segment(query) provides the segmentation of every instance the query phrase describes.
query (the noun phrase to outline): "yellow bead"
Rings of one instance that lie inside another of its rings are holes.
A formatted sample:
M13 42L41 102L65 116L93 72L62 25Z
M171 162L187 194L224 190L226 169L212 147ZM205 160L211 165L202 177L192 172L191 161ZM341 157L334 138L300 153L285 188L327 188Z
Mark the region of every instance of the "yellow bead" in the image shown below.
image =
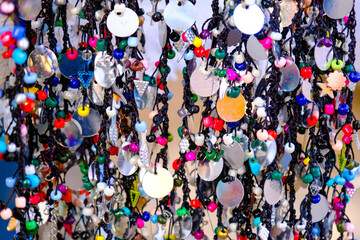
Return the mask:
M96 235L95 240L105 240L105 237L102 235Z
M171 235L166 235L164 239L167 240L176 240L176 237L174 235L170 234Z
M217 232L217 236L222 239L226 239L228 236L228 230L226 228L222 228L218 230L220 231Z
M200 47L202 45L202 41L199 37L195 37L192 44L196 47Z
M342 60L337 59L333 59L331 65L332 69L335 70L341 70L343 68L344 64Z
M308 157L307 157L303 160L303 164L307 166L309 165L310 158Z
M79 107L77 113L78 111L79 116L84 117L86 117L88 114L89 116L90 108L85 106L82 107L83 106Z

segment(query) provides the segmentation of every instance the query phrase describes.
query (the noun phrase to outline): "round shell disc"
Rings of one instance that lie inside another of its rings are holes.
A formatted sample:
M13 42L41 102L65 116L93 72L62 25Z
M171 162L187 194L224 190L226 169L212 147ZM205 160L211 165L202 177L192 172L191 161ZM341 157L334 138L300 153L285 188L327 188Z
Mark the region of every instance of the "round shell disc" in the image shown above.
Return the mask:
M229 122L234 122L238 121L244 116L245 112L245 101L244 97L240 94L237 98L230 98L225 95L223 99L219 99L217 102L217 111L219 115L224 121Z
M206 76L200 72L199 68L198 68L196 69L195 69L191 76L190 81L191 88L198 96L203 97L209 97L216 93L218 90L220 85L220 81L214 76L212 75L208 77L209 76Z
M226 207L233 207L238 206L241 202L243 198L244 194L244 190L243 185L240 180L236 178L235 180L231 182L227 182L219 181L216 188L216 195L218 198L221 204Z

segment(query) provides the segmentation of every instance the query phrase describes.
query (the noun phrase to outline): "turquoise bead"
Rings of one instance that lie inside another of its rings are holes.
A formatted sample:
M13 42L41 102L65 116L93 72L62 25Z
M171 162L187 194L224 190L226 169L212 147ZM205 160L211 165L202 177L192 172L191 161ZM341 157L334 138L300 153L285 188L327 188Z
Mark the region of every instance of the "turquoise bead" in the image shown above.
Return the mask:
M51 199L55 201L57 201L61 199L62 197L62 193L58 190L53 190L50 194Z
M183 55L185 60L189 61L193 59L194 57L194 52L192 50L188 50L183 54L185 55Z
M40 182L40 178L35 174L30 174L32 175L26 175L26 179L27 177L31 182L31 188L35 188L39 186Z
M332 178L331 178L327 181L326 185L329 187L330 187L334 184L335 180Z
M155 223L153 224L157 223L158 217L157 213L156 215L155 213L152 217L151 215L151 219L150 219L152 223Z
M250 159L249 162L250 168L252 173L257 176L260 172L261 165L254 159Z
M338 174L335 178L335 182L340 185L344 185L346 182L345 178L344 178L339 175Z
M343 179L344 177L347 181L351 181L354 180L355 176L355 174L351 171L347 169L344 169L342 173Z
M140 132L144 132L147 128L147 125L145 121L138 121L140 122L136 122L135 127L136 131Z
M29 92L27 93L26 94L27 98L29 98L33 100L37 99L36 98L36 95L33 93Z
M25 84L34 84L36 82L37 78L37 74L32 72L29 73L24 75L24 80Z
M16 48L13 52L12 57L15 63L19 65L20 65L25 63L27 59L27 55L25 51L21 50L20 48Z
M122 208L122 209L128 217L129 216L131 215L131 212L129 208L125 207Z
M0 153L5 153L7 149L7 144L2 140L0 140Z
M258 227L261 221L261 218L260 217L256 217L254 220L254 225Z
M139 42L137 37L129 37L127 43L129 47L137 47Z

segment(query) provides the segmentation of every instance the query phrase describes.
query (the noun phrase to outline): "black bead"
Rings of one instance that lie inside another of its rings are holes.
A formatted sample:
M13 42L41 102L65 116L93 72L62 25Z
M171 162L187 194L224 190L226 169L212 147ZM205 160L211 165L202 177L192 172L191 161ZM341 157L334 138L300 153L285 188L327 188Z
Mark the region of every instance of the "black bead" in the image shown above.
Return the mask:
M195 105L189 107L189 112L193 114L194 114L198 113L200 109L199 106Z
M80 233L78 231L74 231L71 236L73 239L76 239L80 238Z
M42 144L44 144L48 142L48 136L44 134L42 135L40 135L39 138L39 142Z
M129 115L131 113L132 109L130 106L126 105L124 105L122 109L122 111L125 115Z
M204 152L200 152L197 154L197 158L200 160L204 160L205 156L205 153Z
M255 233L251 233L247 235L248 237L248 239L256 239L257 235Z
M162 14L160 12L156 12L152 17L152 20L156 22L159 22L162 18Z
M192 141L190 141L189 149L191 150L195 150L197 147L197 145Z
M354 130L359 130L360 128L360 120L356 120L355 122L354 120L352 125Z
M17 160L18 158L17 153L15 152L5 152L3 157L5 158L3 159L7 162L13 162Z
M301 133L302 135L305 134L306 130L307 129L303 127L299 127L298 131L300 135Z
M145 15L143 14L145 13L143 8L140 8L136 10L136 14L139 16Z
M155 115L153 119L153 121L155 124L159 124L163 121L159 115Z
M264 30L261 30L259 33L255 34L255 36L258 40L262 40L266 38L267 36Z
M156 140L156 136L154 134L150 134L146 136L147 141L150 143L154 142Z
M170 33L170 34L169 38L174 42L176 42L180 40L180 36L177 32L173 31Z
M262 0L261 3L264 8L268 8L273 6L273 4L271 0Z
M253 211L253 216L256 218L261 216L261 210L259 209L257 209Z
M195 48L195 47L192 43L189 47L190 50L194 50Z
M90 237L90 233L87 231L83 231L81 234L81 238L84 239L89 239Z

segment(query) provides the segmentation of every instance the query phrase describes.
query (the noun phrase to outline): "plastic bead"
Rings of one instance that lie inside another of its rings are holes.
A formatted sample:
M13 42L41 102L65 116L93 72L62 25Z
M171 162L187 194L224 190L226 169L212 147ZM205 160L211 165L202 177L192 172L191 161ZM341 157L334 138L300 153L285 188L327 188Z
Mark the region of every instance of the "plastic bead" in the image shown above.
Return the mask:
M57 201L61 199L63 194L59 191L55 190L53 190L50 194L50 196L52 200Z

